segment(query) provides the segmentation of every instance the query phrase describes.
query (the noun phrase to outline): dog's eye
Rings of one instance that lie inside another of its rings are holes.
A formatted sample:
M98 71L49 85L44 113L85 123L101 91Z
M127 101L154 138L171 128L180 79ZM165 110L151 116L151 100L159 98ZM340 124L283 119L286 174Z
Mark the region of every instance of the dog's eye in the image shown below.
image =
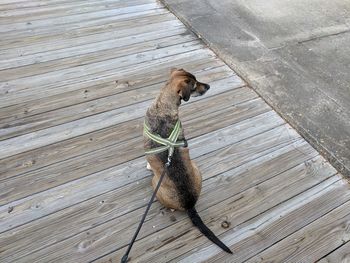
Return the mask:
M192 81L189 79L185 79L185 83L188 84Z

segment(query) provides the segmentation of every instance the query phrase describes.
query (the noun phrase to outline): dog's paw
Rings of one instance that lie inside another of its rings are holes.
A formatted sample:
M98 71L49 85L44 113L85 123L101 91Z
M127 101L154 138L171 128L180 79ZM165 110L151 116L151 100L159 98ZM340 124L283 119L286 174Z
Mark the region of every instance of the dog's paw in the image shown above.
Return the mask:
M146 165L147 170L152 170L150 165L147 161L147 167Z

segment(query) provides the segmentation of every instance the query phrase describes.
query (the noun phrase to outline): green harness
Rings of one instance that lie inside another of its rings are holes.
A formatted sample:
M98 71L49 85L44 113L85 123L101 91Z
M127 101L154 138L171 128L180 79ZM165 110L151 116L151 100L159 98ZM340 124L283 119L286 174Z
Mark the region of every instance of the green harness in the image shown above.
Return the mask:
M185 147L186 145L185 141L177 141L181 131L181 124L180 120L178 120L175 125L173 130L170 135L167 139L163 138L157 134L153 134L150 129L146 123L146 120L144 123L144 134L152 140L164 146L162 146L151 149L145 151L145 154L156 154L168 150L168 156L172 156L174 151L175 146L176 147Z

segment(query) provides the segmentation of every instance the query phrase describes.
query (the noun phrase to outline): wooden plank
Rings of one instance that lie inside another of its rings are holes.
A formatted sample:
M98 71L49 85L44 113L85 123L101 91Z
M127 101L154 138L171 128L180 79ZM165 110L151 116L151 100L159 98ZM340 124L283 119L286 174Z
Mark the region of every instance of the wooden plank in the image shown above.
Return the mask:
M248 261L246 262L315 262L335 249L344 243L350 241L350 235L349 231L350 225L350 202L347 202L339 207L291 235L264 251ZM336 262L343 262L342 259Z
M134 176L138 173L138 178L137 182L126 185L118 190L109 191L104 194L53 214L39 220L15 229L2 235L3 239L0 238L0 244L4 251L3 255L5 259L9 258L13 259L32 252L36 249L41 248L74 235L78 229L79 232L85 231L94 226L99 225L111 219L111 215L115 218L126 214L130 211L138 209L144 205L146 200L150 193L148 173L143 172L144 161L141 161L137 166L141 165L140 168L135 167L135 172L130 173ZM315 155L315 151L309 146L303 142L285 133L276 141L276 134L280 133L282 128L277 129L230 146L225 149L220 149L214 153L210 153L214 156L208 159L206 156L199 157L197 161L203 172L204 179L206 180L218 174L225 169L231 169L236 167L236 169L230 172L231 176L235 174L240 174L243 176L235 176L234 180L238 180L236 190L242 191L265 179L273 176L296 165ZM260 170L263 163L272 163L271 171L264 172L265 177L261 178L259 173L249 173L251 185L238 179L247 174L247 167L254 167ZM207 186L221 184L226 184L221 178L230 176L226 175L206 183ZM230 157L231 161L229 166L221 165L222 156ZM276 167L278 160L282 161L285 160L285 166ZM104 173L98 182L103 182L107 173ZM120 239L119 243L125 244L129 240L125 239ZM34 243L29 241L35 236L38 241ZM212 202L218 202L214 197L210 204L206 202L209 207ZM301 153L309 151L309 157ZM240 152L233 149L242 149ZM128 197L122 201L123 196ZM137 212L142 213L143 208ZM41 231L36 230L39 226ZM18 252L12 253L13 249ZM153 217L153 211L150 215ZM15 246L8 244L17 244ZM122 179L119 175L117 178ZM118 200L117 204L114 200ZM137 217L133 219L137 221Z
M131 259L136 262L145 262L149 259L153 262L162 262L171 260L176 253L182 250L178 248L182 246L185 248L196 242L196 240L202 236L192 225L183 213L176 213L176 223L161 215L158 210L158 214L154 215L147 223L147 230L155 233L140 240L135 246ZM109 222L105 225L101 225L95 228L89 229L90 236L86 237L86 233L82 233L64 241L27 256L32 260L40 260L49 255L45 260L54 260L60 258L66 261L65 255L69 254L72 258L67 260L80 261L90 260L99 256L109 250L117 247L120 242L115 239L115 235L122 229L123 233L130 235L135 228L135 224L142 212L141 208L137 215L132 213L134 220L130 217L118 218L119 225L114 228L116 222ZM230 178L215 180L216 183L210 182L203 187L213 187L208 192L220 191L220 195L211 194L207 195L203 192L202 198L204 205L198 207L203 218L210 218L211 223L208 225L212 226L215 221L218 229L223 219L233 212L231 207L234 202L236 210L233 214L240 214L240 209L247 211L245 207L247 203L251 203L256 197L257 192L255 188L249 189L227 199L232 194L234 183L230 181ZM267 193L266 202L262 202L260 206L261 210L268 208L278 201L272 194L277 194L269 189L273 184L265 185L264 189ZM73 246L67 246L68 243L76 245L73 247L83 247L83 249L72 249ZM208 208L208 203L213 204L223 203L223 206L213 205ZM315 184L318 180L314 180L309 185ZM306 186L299 181L298 186ZM201 241L208 242L203 236ZM286 198L285 193L278 194ZM188 236L191 236L191 242L188 242ZM130 240L126 239L124 245ZM118 254L115 259L120 259ZM247 218L252 215L248 213ZM284 184L287 177L284 177ZM226 193L221 193L224 189ZM123 222L129 222L124 225ZM118 252L124 252L123 249ZM265 192L260 190L259 193ZM112 231L117 228L116 232Z
M331 253L321 260L316 262L323 263L350 263L350 242L348 242L346 243Z
M98 150L139 136L139 145L142 145L141 131L142 123L142 118L127 122L88 134L41 148L8 158L0 160L0 172L2 180L17 175L30 172L42 167L50 165L65 160L78 157L80 155ZM207 113L207 116L215 118L209 122L210 128L204 128L193 118L182 118L186 123L186 132L189 139L193 136L198 136L207 131L218 129L253 116L269 111L269 107L259 99L255 99L250 101L237 104L234 108L225 108L225 102L222 103L223 109L212 113ZM187 111L190 115L195 114L195 110ZM129 158L136 158L142 152L134 156L129 156ZM119 138L118 143L113 139L117 137ZM91 158L99 158L96 151L96 155ZM204 118L199 117L200 121ZM226 115L231 118L225 118ZM103 154L103 151L98 151ZM221 122L213 121L217 120Z
M27 0L12 0L14 1L8 0L0 0L0 7L13 6L10 8L14 8L18 5L29 3L25 1ZM35 3L39 1L37 0L32 0L34 1L30 1L30 2L34 2ZM63 0L54 0L51 2L60 1L65 1ZM24 7L26 6L22 6Z
M52 51L83 45L90 43L95 43L107 40L116 39L129 36L137 35L143 33L152 32L155 34L156 31L164 29L164 27L170 27L167 29L185 28L177 20L171 19L165 16L162 16L157 19L161 21L158 23L139 24L137 19L134 27L128 26L123 22L119 29L115 30L112 29L105 32L97 30L83 34L78 30L66 34L64 38L58 34L57 39L53 37L46 38L44 35L42 40L34 38L34 42L23 38L21 41L15 40L11 41L8 45L2 45L0 49L0 56L4 59L10 59L14 57L31 55L32 54L38 54L43 52ZM134 21L126 21L130 23L135 22ZM35 40L39 40L36 43Z
M309 162L297 166L280 174L260 183L251 183L249 187L245 186L246 180L239 180L243 174L236 176L233 170L230 175L220 176L211 182L207 181L205 187L213 187L202 194L203 203L199 202L198 206L199 212L203 219L208 218L206 224L210 226L218 234L228 230L221 227L221 223L225 220L231 223L231 229L235 229L239 225L262 212L273 207L289 198L301 193L308 188L318 184L320 177L324 179L329 178L335 172L332 168L327 171L323 171L322 160L317 158L310 161L314 169L319 174L319 178L310 177L309 172L305 172L306 166ZM169 228L164 228L164 219L158 215L154 215L150 221L148 227L150 227L147 232L152 234L144 238L142 237L136 245L131 257L137 262L157 262L172 261L176 262L182 260L178 256L185 252L196 251L195 247L204 244L208 245L212 244L196 230L185 216L179 213L176 217L176 223L171 223ZM120 260L121 254L125 251L125 247L114 246L115 252L111 255L105 257L97 262L105 262L110 259L113 262ZM265 164L258 163L259 170L264 170ZM132 233L132 225L124 227ZM190 262L203 262L193 258ZM287 181L290 181L290 187L287 187ZM156 226L153 230L150 224ZM208 200L213 203L207 205ZM184 216L187 220L181 220ZM118 228L115 234L121 230ZM112 248L111 243L107 244ZM121 241L117 244L123 244ZM170 224L166 221L166 225ZM123 245L127 244L127 240Z
M16 120L22 119L27 117L76 104L87 102L139 88L159 84L165 83L169 76L169 69L166 67L160 67L149 71L149 77L145 77L144 73L135 74L132 78L131 82L126 79L121 79L117 81L112 81L108 80L102 83L94 85L86 86L80 89L63 93L45 98L14 105L1 109L0 121L0 125L9 124ZM175 67L182 67L196 75L201 80L204 82L209 82L213 80L210 76L215 75L217 79L221 79L236 75L227 67L220 60L204 59L196 61L192 61L188 63L172 64Z
M53 163L81 154L99 149L111 144L115 143L113 139L115 135L119 138L119 142L136 137L140 135L139 131L141 130L140 124L143 121L139 118L135 121L125 122L121 124L102 129L80 136L50 145L34 150L30 151L4 159L0 159L0 170L1 178L6 178L12 175L19 174ZM257 108L256 113L261 113L267 108L263 104L258 102L255 108ZM244 106L237 105L238 109L238 113L241 109L243 119L246 116ZM192 101L190 101L181 107L181 112L186 110L187 106L191 105ZM131 83L127 88L138 87L137 80L135 83ZM254 107L245 106L250 108ZM203 98L205 101L206 97Z
M52 51L72 47L89 43L93 43L135 35L147 32L153 32L169 27L169 29L174 29L178 27L183 27L183 25L178 21L166 16L161 16L153 20L161 20L155 23L151 21L145 24L141 23L142 18L137 17L132 20L117 22L110 24L106 23L101 27L90 27L74 30L70 28L66 28L67 32L63 35L41 36L4 41L0 48L0 54L3 59L9 59L14 57L30 55L31 54L35 54L47 51Z
M82 119L67 123L41 130L16 137L5 140L0 142L0 158L8 157L20 153L38 148L47 145L88 133L96 130L101 129L115 125L119 123L131 120L141 116L149 105L151 101L146 101L134 105L95 115Z
M133 78L137 76L138 77L143 74L146 82L153 77L145 72L150 72L151 73L158 69L166 67L168 72L173 62L176 66L176 64L188 63L200 60L208 60L212 59L214 61L213 55L208 52L200 50L190 52L182 53L157 59L154 61L148 61L126 67L117 71L109 70L94 76L91 78L86 78L83 76L78 80L72 80L66 81L62 80L60 86L52 84L41 87L42 91L41 94L36 86L29 89L31 90L18 91L16 97L16 102L11 104L12 105L18 104L22 101L30 101L34 100L32 93L36 95L36 99L51 96L89 87L93 85L99 85L109 81L112 82L120 81L130 83L134 83ZM9 92L7 89L4 94ZM46 96L42 95L43 92Z
M177 259L178 262L182 262L194 260L209 260L212 262L222 262L226 260L231 260L234 262L243 262L275 243L305 226L349 200L350 196L349 185L340 180L340 176L336 175L328 180L290 200L266 212L236 228L225 233L221 238L233 249L234 253L232 256L223 255L217 248L211 245L202 246L190 255L184 255Z
M50 109L50 97L58 97L61 99L57 103L61 104L66 93L70 93L74 94L78 93L79 98L83 93L85 97L90 97L89 94L92 93L91 97L94 98L93 91L97 92L101 91L101 96L103 97L104 88L108 90L112 89L111 93L118 93L122 92L145 85L151 85L159 82L164 81L168 78L170 69L172 66L183 67L187 69L198 66L203 65L203 69L209 70L213 67L218 66L222 66L223 62L210 56L207 52L195 51L195 56L189 56L193 53L180 54L156 60L160 63L157 67L152 62L142 63L133 67L124 68L125 72L125 75L120 74L120 71L111 71L107 74L100 74L103 76L97 76L93 79L89 79L78 82L74 82L60 87L52 87L49 89L43 89L45 94L44 99L42 93L35 92L37 97L30 96L30 92L22 97L23 101L22 103L18 102L13 105L1 109L1 112L7 113L6 112L21 105L35 105L35 102L39 102L38 104ZM28 110L29 116L34 111L30 108L22 107L22 110L25 116ZM145 69L148 63L152 63L149 67L147 71ZM49 101L48 105L44 103L47 99ZM87 90L88 96L85 91L85 90Z
M81 135L89 133L96 130L105 128L123 122L144 116L145 111L152 101L153 100L147 100L128 106L97 114L81 119L59 125L8 139L0 142L0 159L23 152L68 139ZM218 85L216 89L213 88L204 98L202 97L193 98L192 101L201 100L232 89L233 88L238 88L233 85L237 82L235 79L231 79L232 83L226 86L218 84L224 80L217 81L216 83L212 83L213 85L217 84ZM227 79L225 84L227 84Z
M60 4L67 2L67 0L53 0L49 2L45 1L39 1L35 0L29 1L14 1L0 0L0 10L4 11L6 10L10 10L20 8L33 8L37 7L46 6L50 3L53 5Z
M17 119L10 122L0 120L0 140L7 139L16 136L44 129L83 118L128 106L132 106L134 104L149 100L153 100L159 93L160 88L165 84L161 83L117 94L87 102L82 103L32 116L21 119L15 118ZM226 88L231 89L237 88L235 86L237 76L233 76L222 80L215 80L215 74L213 74L211 83L214 88L221 87L225 82Z
M142 53L172 46L193 41L193 37L189 35L184 36L179 34L184 33L184 30L170 30L166 35L164 30L162 35L162 31L156 38L154 35L149 38L153 40L148 41L146 37L142 43L133 43L133 45L127 46L121 45L122 42L115 41L117 46L111 45L105 50L99 50L91 52L78 54L68 54L63 51L65 58L60 58L44 62L36 61L37 55L33 56L33 60L28 60L24 61L29 64L18 68L16 65L11 64L10 67L14 66L15 67L0 71L0 76L3 81L9 81L33 76L76 67L123 57L129 55ZM98 43L94 43L94 48L100 44Z
M142 142L142 137L140 133L137 138L121 143L113 144L96 151L92 152L63 161L63 163L55 163L51 166L46 166L41 169L19 175L13 178L2 180L2 185L0 185L1 192L0 197L0 203L3 204L50 188L87 175L92 173L97 172L139 157L143 155ZM216 128L225 127L221 125L215 125L206 128L202 128L200 132L194 132L198 135L202 135L207 132L211 132ZM204 117L195 119L195 122L203 122ZM239 117L230 121L234 122L239 120ZM229 121L222 121L227 125ZM114 154L119 152L123 152L123 154ZM141 129L136 132L141 133ZM197 123L194 127L199 126ZM142 121L138 124L142 125ZM248 113L251 117L253 115ZM250 112L253 113L254 109ZM88 165L83 164L88 163Z
M2 96L0 107L4 107L40 98L58 94L81 88L88 83L90 84L104 82L108 79L113 79L115 81L128 75L132 81L132 75L136 72L147 72L150 67L158 66L161 67L165 64L169 65L169 61L183 61L188 58L190 60L195 60L207 58L213 58L213 54L202 46L191 41L190 43L161 49L143 54L136 54L127 56L122 58L118 58L104 63L100 62L87 65L40 75L42 79L37 76L33 78L29 77L15 81L0 83L0 89ZM81 75L81 70L87 71L91 74ZM55 81L50 81L50 78L57 80Z
M146 5L134 6L123 8L107 10L103 10L101 11L74 15L62 17L53 18L44 20L35 20L28 22L27 21L14 23L4 24L0 24L0 32L8 32L13 30L32 29L40 27L54 27L58 25L62 25L67 24L68 28L70 23L76 23L80 21L83 23L88 20L96 19L104 17L119 16L126 18L130 16L135 16L131 13L137 13L146 11L148 10L163 9L165 8L160 7L156 4L148 4Z
M145 38L144 42L140 43L140 39L127 46L122 41L113 41L116 43L112 45L100 43L94 43L91 50L93 52L85 52L71 53L61 52L67 57L61 58L58 56L45 62L46 61L36 61L37 55L32 57L35 60L28 60L29 65L18 67L15 65L9 65L10 67L14 66L15 67L0 71L0 76L3 81L10 81L16 79L28 77L65 69L81 66L123 57L134 54L141 54L148 51L152 51L184 43L190 42L194 40L193 36L189 35L179 35L185 32L185 30L179 30L170 30L166 34L164 30L156 36L152 35ZM34 63L34 66L29 64ZM83 50L85 48L80 46Z
M20 34L24 32L29 32L31 31L40 34L41 32L45 32L49 33L48 28L57 28L61 32L60 30L71 28L82 28L101 24L106 23L109 21L127 20L134 19L141 16L148 14L154 14L167 12L167 10L161 7L155 8L138 9L132 12L120 12L120 10L111 10L94 12L86 14L80 15L66 16L66 20L58 19L39 20L35 20L30 22L20 22L8 24L4 27L0 26L0 33L5 34L5 36L15 36L11 32L15 31ZM55 35L55 32L50 34ZM47 25L45 28L45 24Z
M2 41L13 39L11 40L19 39L22 37L33 37L33 35L41 36L45 35L48 39L51 36L62 35L63 39L65 37L64 35L69 28L72 31L76 31L81 32L80 29L91 28L103 27L103 25L109 24L113 27L113 24L132 22L132 21L142 19L151 16L166 14L170 13L167 9L157 8L159 9L154 9L113 16L106 16L98 17L86 21L76 22L65 24L54 25L51 27L32 27L31 23L27 23L25 27L22 23L18 23L16 28L13 23L8 25L15 28L11 31L1 32L3 37ZM54 27L54 33L52 30Z
M56 159L48 158L53 154L64 153L64 156L72 156L66 151L67 145L79 145L83 141L88 142L93 137L93 141L78 150L83 153L92 145L103 145L111 139L106 138L109 128L88 134L85 137L73 139L66 142L59 143L60 149L54 146L47 149L42 148L38 150L15 156L14 158L4 159L0 159L0 174L6 177L6 172L21 173L29 170L18 170L22 165L24 169L29 157L34 165L33 168L38 164L43 162L49 162ZM132 82L128 82L125 86L123 79L120 84L115 89L115 83L98 85L97 86L87 87L89 100L100 96L108 95L108 92L117 94L124 91L131 90L161 82L166 80L169 73L167 69L162 69L152 73L149 78L145 78L144 74L136 75ZM24 117L26 113L18 114L27 110L29 116L37 114L48 109L50 104L54 107L59 104L61 107L70 106L62 103L66 100L73 105L75 101L79 104L80 94L85 93L85 89L79 94L74 92L66 93L59 95L54 98L47 98L48 104L40 105L40 101L34 101L33 104L29 104L21 105L17 108L14 107L1 109L2 114L10 117L9 119L2 119L1 123L9 123L17 118L19 119ZM218 78L219 79L232 76L231 72L227 70L227 66L216 68L217 61L208 63L200 63L192 62L190 68L198 75L205 80ZM128 124L131 131L138 130L135 126L132 122ZM106 93L98 92L106 85ZM187 108L191 101L183 106L181 110ZM111 127L112 131L110 133L115 134L115 127ZM135 133L127 132L128 135L132 134L135 138ZM124 136L117 136L125 140L125 133ZM38 104L38 109L35 108L35 102ZM258 106L265 108L260 102ZM15 116L11 117L11 109ZM127 130L127 128L120 128L120 130ZM99 139L105 139L105 143ZM222 68L224 73L220 74ZM13 162L18 163L12 166ZM94 89L97 92L94 94ZM201 69L197 71L198 67Z
M125 1L119 0L113 0L95 1L89 0L91 1L80 1L66 2L54 5L47 5L43 6L37 5L33 7L20 8L20 5L15 6L15 8L4 10L0 9L0 18L5 20L10 18L14 19L10 21L16 21L17 18L22 18L26 16L34 16L35 19L43 19L43 16L50 18L54 17L61 16L69 15L73 13L87 13L92 11L110 9L118 8L127 6L144 4L155 3L151 0L137 0L137 2L131 0Z
M31 1L25 0L0 0L0 6L1 10L9 9L22 8L34 7L38 6L42 6L52 4L62 4L70 1L64 0L29 0ZM78 3L81 0L77 0Z
M84 189L90 192L94 196L103 193L103 187L107 187L107 191L122 186L120 179L125 183L134 181L132 173L128 173L129 177L120 175L136 166L136 160L113 169L115 165L116 151L105 155L106 160L95 159L89 168L86 167L88 163L82 159L89 155L84 155L79 159L84 165L78 164L75 162L70 165L66 162L62 162L58 169L55 170L53 174L44 172L44 177L37 176L29 183L33 184L37 183L36 188L44 179L48 181L41 187L47 187L47 183L54 184L56 180L62 180L71 181L75 178L81 177L83 179L73 181L44 192L21 199L0 207L0 232L7 230L71 205L75 203L85 200L89 198L88 192L79 198L73 195L82 193ZM269 112L260 115L224 128L195 138L190 141L192 158L196 158L210 151L214 151L268 130L272 129L282 124L280 118L274 113ZM119 179L112 182L107 179L105 181L101 179L102 175L107 173L106 168L113 170L118 173ZM134 146L130 141L128 149L122 148L123 155L127 155L132 151L140 153L142 149L137 149L138 144ZM12 212L8 214L8 207L14 207ZM208 144L208 148L203 149L202 143ZM144 158L137 160L139 163L141 159L144 167ZM97 178L91 186L92 178ZM255 127L258 120L260 123L259 127ZM101 162L102 162L105 168L101 169ZM21 186L26 185L22 179ZM65 191L57 195L57 191ZM14 190L14 195L19 194ZM73 169L72 165L78 167ZM86 177L89 173L91 177ZM215 140L212 139L215 134ZM103 185L98 184L100 181ZM12 189L7 188L10 192ZM6 196L5 192L2 196ZM51 193L56 191L56 194Z
M131 20L121 20L117 17L115 22L111 21L97 26L92 26L74 29L75 28L66 28L61 34L51 27L51 34L33 35L33 31L29 37L19 35L19 38L15 38L3 39L1 42L1 50L0 52L4 59L10 59L14 57L21 59L28 55L36 54L40 58L41 53L45 51L49 51L53 52L62 49L66 49L76 47L79 42L82 46L86 43L94 43L101 42L106 40L110 40L113 36L115 41L118 34L122 34L122 37L130 36L144 30L151 33L150 26L159 26L159 24L164 23L164 25L171 24L180 27L181 25L168 12L162 15L154 11L155 15L151 16L140 17L138 16Z
M58 18L63 18L69 15L84 15L88 13L99 11L111 10L128 10L125 12L133 12L135 8L140 7L146 8L149 6L155 8L159 7L159 3L154 1L140 0L130 0L126 1L109 1L86 2L81 6L77 8L70 8L69 4L61 5L54 7L44 7L52 10L43 10L43 8L39 8L36 12L26 10L15 10L11 12L5 11L0 12L0 20L2 24L9 24L19 22L26 22L29 20L46 20Z
M51 27L37 27L27 28L31 25L27 23L27 27L23 28L16 28L12 31L2 32L3 37L1 41L2 45L16 44L18 48L22 42L22 46L33 45L33 43L38 43L69 38L79 36L88 35L126 28L128 26L134 28L141 25L139 20L143 20L148 24L152 24L151 18L156 20L158 15L165 17L171 15L168 10L159 8L127 14L123 14L109 17L110 16L98 18L91 20L66 24L55 25ZM171 20L174 20L173 15Z
M58 143L58 145L49 146L45 149L41 149L10 158L3 159L1 162L1 180L25 171L27 172L38 168L44 166L48 169L48 165L89 152L104 148L98 153L111 154L118 152L115 148L117 144L132 138L138 138L138 144L142 146L142 128L143 117L134 122L123 122L120 126L115 126L105 130L95 132L82 137L70 140L66 142ZM189 136L202 134L206 131L212 131L216 128L221 128L225 127L224 125L231 124L268 111L271 109L258 100L248 102L252 99L256 98L256 94L249 92L245 89L240 90L242 91L230 92L218 96L216 101L220 103L221 107L216 113L216 104L208 98L202 101L198 101L191 107L185 105L182 110L183 117L182 119L184 123L190 123L188 128ZM207 116L212 116L222 121L219 123L212 123L212 126L200 129L200 122L206 120ZM196 108L204 106L212 112L198 116ZM230 107L232 103L238 104L234 108L234 113ZM95 156L91 156L91 162L101 157ZM135 158L135 156L127 156L123 155L123 158ZM141 149L136 157L144 153ZM112 146L112 148L105 148L103 147ZM225 117L230 115L231 119ZM114 155L114 159L119 157ZM114 138L118 138L117 142ZM220 114L226 114L221 116ZM242 102L249 101L246 103Z
M172 30L157 30L157 35L152 32L141 33L133 36L127 36L117 39L103 39L102 41L83 44L76 46L68 47L60 49L26 55L10 52L2 57L2 61L0 62L1 76L3 81L10 80L10 76L12 71L17 70L19 77L34 75L42 73L43 72L35 72L36 68L42 68L49 67L48 71L57 70L58 65L62 68L75 66L74 60L75 62L79 58L80 64L87 62L79 57L74 59L75 56L86 56L88 60L95 57L92 55L97 52L102 52L101 56L108 51L114 50L110 53L121 55L127 55L124 51L127 46L150 41L156 41L160 42L157 47L161 47L166 46L165 40L161 38L169 37L185 33L187 29L179 27ZM169 21L168 15L161 16L157 15L156 21L161 22ZM140 19L137 23L150 24L146 22L151 19L155 20L153 16L149 16L144 19ZM53 60L58 60L61 59L60 61L56 61L57 65L53 69L49 62L54 63ZM26 68L27 65L31 65L34 71L32 74ZM193 36L187 35L182 37L185 39L194 40ZM133 48L135 46L131 46L129 49Z
M231 158L236 161L230 163L230 166L227 166L227 170L228 169L233 166L238 166L242 162L264 155L268 151L272 151L279 147L280 148L285 145L293 141L295 139L286 134L280 138L277 143L275 139L275 135L280 129L278 131L272 132L262 135L258 137L254 137L254 143L250 143L251 147L250 148L245 146L248 142L241 142L236 145L236 148L240 148L247 149L244 151L231 151L231 154L235 154L235 158ZM143 157L137 165L136 163L135 172L131 172L132 176L138 174L139 179L147 177L149 173L145 173L144 168L144 162ZM96 177L96 183L99 182L109 181L106 176L111 172L105 171ZM270 158L283 155L283 152L288 152L290 156L290 151L294 151L296 146L293 147L291 146L287 149L278 153L270 154ZM221 158L221 154L215 153L217 154L213 156L220 156L212 159L211 164L220 163L217 161ZM120 209L117 207L115 212L121 213L121 212L125 213L128 211L124 209ZM211 174L215 175L215 172L213 170L209 170L205 174L209 176ZM80 203L77 207L78 210L82 212ZM300 156L300 151L296 151L297 156ZM123 178L120 174L117 178L121 179ZM219 166L219 170L222 170L224 167ZM198 160L200 164L203 164L203 161ZM82 196L86 196L87 193L82 193ZM291 165L289 161L286 166ZM96 202L94 201L91 203L96 204ZM305 154L303 154L303 158L305 158ZM298 157L292 160L298 159L300 161ZM107 191L107 195L111 194ZM124 205L120 201L119 204ZM132 210L132 207L127 208ZM73 213L69 212L70 216ZM138 168L139 164L142 166ZM92 186L96 184L93 182ZM91 187L87 187L86 190ZM313 149L309 147L308 149ZM113 181L115 179L110 179ZM101 191L101 185L100 188Z

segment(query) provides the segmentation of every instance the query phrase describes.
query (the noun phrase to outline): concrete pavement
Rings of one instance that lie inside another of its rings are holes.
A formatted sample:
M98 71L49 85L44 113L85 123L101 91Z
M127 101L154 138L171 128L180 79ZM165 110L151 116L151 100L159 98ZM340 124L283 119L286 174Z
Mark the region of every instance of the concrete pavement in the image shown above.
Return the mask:
M350 0L292 0L269 0L265 1L253 0L162 0L165 5L197 34L230 66L248 82L251 87L255 90L284 118L340 171L346 176L350 177Z

